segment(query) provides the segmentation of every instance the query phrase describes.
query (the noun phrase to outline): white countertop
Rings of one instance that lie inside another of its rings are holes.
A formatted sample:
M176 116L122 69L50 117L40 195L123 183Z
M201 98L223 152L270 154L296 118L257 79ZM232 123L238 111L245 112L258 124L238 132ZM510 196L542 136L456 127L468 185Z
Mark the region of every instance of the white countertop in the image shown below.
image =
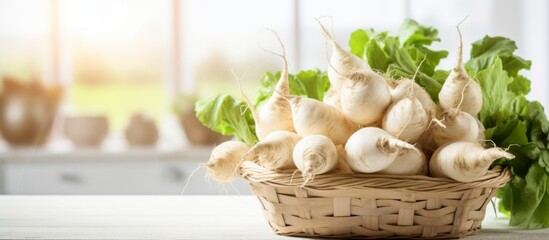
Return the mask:
M0 196L0 239L296 239L276 235L271 230L261 214L259 202L254 196ZM492 209L488 209L481 232L465 239L549 239L549 229L537 230L527 230L508 228L506 219L496 219Z

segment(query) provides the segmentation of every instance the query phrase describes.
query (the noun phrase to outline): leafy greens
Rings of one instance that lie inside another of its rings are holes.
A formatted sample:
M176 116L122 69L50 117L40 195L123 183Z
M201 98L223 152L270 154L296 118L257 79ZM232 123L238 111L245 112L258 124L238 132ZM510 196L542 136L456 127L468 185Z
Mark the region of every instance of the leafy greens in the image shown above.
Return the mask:
M353 32L349 41L350 48L350 52L366 60L372 69L380 71L394 79L407 78L411 79L414 75L417 69L421 64L417 77L418 84L425 88L432 98L438 102L438 94L448 73L444 71L437 71L436 68L440 61L448 56L448 52L433 50L428 48L433 42L440 41L437 30L433 28L423 26L411 19L406 19L396 36L388 36L387 32L378 33L371 29L364 30L360 29Z

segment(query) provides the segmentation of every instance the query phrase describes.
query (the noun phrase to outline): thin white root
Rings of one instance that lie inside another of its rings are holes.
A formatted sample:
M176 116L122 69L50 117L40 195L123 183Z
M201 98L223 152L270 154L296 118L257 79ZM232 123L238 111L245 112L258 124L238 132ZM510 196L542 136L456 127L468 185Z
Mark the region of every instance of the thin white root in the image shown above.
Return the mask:
M519 147L521 146L518 144L510 144L505 148L503 148L504 151L509 152L509 151L511 147L516 147L514 146ZM495 143L491 140L489 141L492 141L492 144L493 142L495 146Z
M207 164L201 163L193 170L187 179L187 180L183 188L182 187L181 195L185 195L184 194L189 184L191 179L195 174L196 172L202 168L205 168Z
M464 99L465 93L466 90L469 85L470 83L471 85L472 80L470 81L468 81L464 86L461 92L460 100L456 108L456 111L461 111L461 107L463 103Z
M345 75L341 73L335 68L331 62L330 58L328 55L328 41L331 41L333 46L334 45L336 48L340 48L335 41L334 36L333 38L333 33L328 32L328 31L324 25L322 24L318 18L315 18L315 21L319 24L326 39L325 46L325 56L329 66L336 74L342 77L345 77Z
M425 54L423 59L420 63L416 69L414 74L411 80L415 82L415 79L417 75L418 74L420 69L422 65L426 60L427 56L427 54Z
M290 179L290 185L292 183L296 173L297 173L301 170L297 169L294 171L293 172Z
M429 128L433 125L431 124L434 123L439 126L439 127L446 128L446 125L443 123L444 119L440 120L436 118L432 118L427 128Z
M236 79L239 87L240 92L248 106L248 107L252 113L252 115L256 124L257 125L260 121L260 120L259 116L250 100L244 92L244 91L241 84L241 80L236 74L234 71L234 69L231 69L230 71L235 79Z

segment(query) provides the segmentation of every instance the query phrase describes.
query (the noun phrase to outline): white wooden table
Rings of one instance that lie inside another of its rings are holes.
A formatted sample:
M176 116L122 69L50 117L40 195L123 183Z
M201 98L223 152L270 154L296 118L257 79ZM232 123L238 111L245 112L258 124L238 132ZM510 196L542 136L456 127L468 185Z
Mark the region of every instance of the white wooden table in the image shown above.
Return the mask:
M10 196L0 196L0 239L297 239L275 235L261 215L259 201L252 196ZM508 228L505 219L495 219L493 211L489 208L481 232L466 239L549 239L549 229L537 230L525 230Z

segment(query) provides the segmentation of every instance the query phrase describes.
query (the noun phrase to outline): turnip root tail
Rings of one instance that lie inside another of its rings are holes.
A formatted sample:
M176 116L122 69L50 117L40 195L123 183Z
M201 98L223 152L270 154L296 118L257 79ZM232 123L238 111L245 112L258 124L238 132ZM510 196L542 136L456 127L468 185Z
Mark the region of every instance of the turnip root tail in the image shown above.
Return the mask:
M311 182L316 174L322 174L333 170L337 164L337 150L335 145L329 138L322 135L312 135L302 138L296 145L292 154L294 163L301 172L304 180L302 186L304 186Z
M296 132L293 123L290 105L283 96L290 94L289 88L288 67L285 48L280 38L276 32L272 30L269 30L274 33L282 49L282 55L268 50L264 50L273 54L279 56L283 59L283 66L280 78L271 97L266 101L258 112L254 111L251 102L245 97L246 102L251 110L256 124L256 134L260 141L261 140L274 131L283 131ZM240 86L241 92L243 88Z
M246 144L238 141L227 141L214 148L207 163L205 165L208 173L213 179L219 183L227 183L232 181L237 175L237 169L242 161L242 157L249 148Z
M318 153L311 152L303 156L304 161L303 166L302 176L304 180L302 186L304 186L310 183L314 178L317 169L321 168L323 159L322 158Z
M509 153L502 149L498 148L489 148L491 149L486 149L483 154L483 158L487 161L492 162L495 160L502 158L510 159L514 159L515 157L513 154Z
M259 124L261 120L252 103L245 93L242 87L240 77L237 76L233 69L231 69L231 72L233 76L237 81L237 82L240 92L246 103L248 108L249 108L252 113L253 118L256 125L260 125Z
M268 134L265 138L255 145L247 152L245 153L244 158L260 164L267 169L274 171L278 170L295 169L295 165L292 159L292 155L295 144L301 139L298 135L292 132L284 131L275 131Z
M319 20L315 18L315 19L320 26L323 33L326 38L327 42L325 43L331 42L332 47L333 51L332 55L345 55L340 53L345 53L345 51L335 40L332 33L329 32L323 24ZM328 61L328 65L329 67L328 72L335 76L340 77L345 77L345 75L338 70L332 63L332 61L328 55L328 49L327 51L328 45L326 44L326 58ZM331 79L330 75L329 78L332 84L332 86L335 86L336 90L339 91L339 86L335 84L333 84L337 81L335 79Z
M343 49L336 41L334 37L318 19L315 19L318 23L327 40L331 42L332 48L332 56L328 60L328 67L327 71L328 77L332 87L338 92L341 88L342 82L342 78L346 77L349 73L353 71L364 70L371 70L371 67L365 61L358 57Z
M457 61L455 65L456 71L460 71L463 70L464 72L463 61L463 47L462 34L459 27L462 22L466 20L464 19L456 25L456 27L459 37L459 44L458 48Z
M441 108L446 111L453 108L458 108L465 112L469 113L474 116L477 116L481 109L483 104L482 91L478 83L473 80L466 72L463 63L463 45L462 36L458 23L457 29L459 37L458 55L456 59L456 63L443 85L439 94L439 100Z
M330 41L333 47L337 49L339 51L345 51L335 40L333 36L333 33L330 33L318 18L315 18L315 20L319 25L320 26L323 33L327 40L328 41Z
M392 155L393 154L397 154L402 151L414 150L415 149L413 145L401 140L394 138L393 138L382 137L377 140L376 144L379 149L385 153L388 154Z
M286 94L286 95L290 94L289 89L288 67L287 59L286 54L286 50L284 45L280 37L276 31L267 28L267 30L272 32L275 36L281 48L282 52L282 54L276 53L272 51L264 49L266 51L274 55L281 57L283 61L283 66L281 71L281 75L279 80L275 87L275 90L280 93Z
M500 148L494 147L496 148L485 149L477 143L467 142L454 142L442 146L435 151L431 158L429 163L431 175L435 177L444 177L453 179L460 182L472 182L481 178L488 170L492 162L501 158L513 159L515 156L507 152Z

